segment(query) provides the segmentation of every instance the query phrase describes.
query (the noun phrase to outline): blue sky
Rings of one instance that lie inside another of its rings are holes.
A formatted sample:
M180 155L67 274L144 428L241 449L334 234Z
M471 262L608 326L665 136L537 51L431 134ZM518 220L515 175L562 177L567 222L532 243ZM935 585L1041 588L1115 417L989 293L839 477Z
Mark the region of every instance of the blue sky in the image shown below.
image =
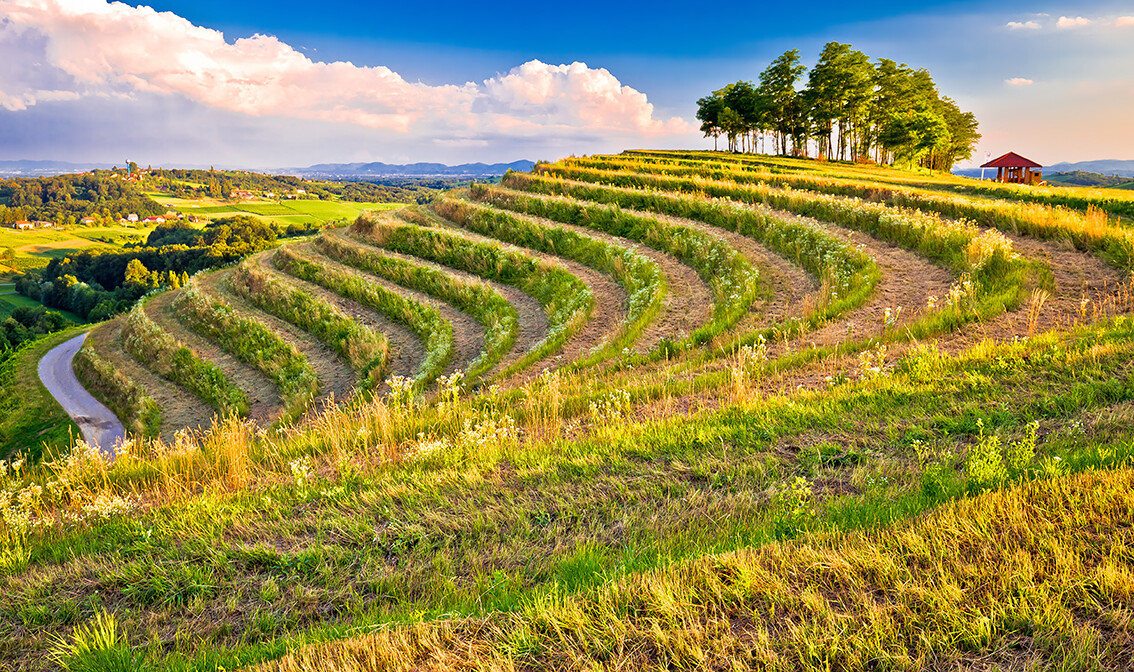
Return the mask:
M944 93L978 115L984 137L976 158L1014 150L1043 162L1134 157L1134 126L1126 118L1134 103L1134 3L1045 3L1007 9L1003 3L967 1L852 3L839 2L779 3L604 2L542 3L357 3L170 1L139 7L96 0L0 0L0 61L11 65L0 70L0 159L119 160L126 156L147 164L201 163L253 167L290 166L329 161L448 161L537 159L639 146L711 147L695 130L695 98L738 78L754 79L769 61L787 48L800 48L809 64L828 40L847 42L871 55L929 68Z

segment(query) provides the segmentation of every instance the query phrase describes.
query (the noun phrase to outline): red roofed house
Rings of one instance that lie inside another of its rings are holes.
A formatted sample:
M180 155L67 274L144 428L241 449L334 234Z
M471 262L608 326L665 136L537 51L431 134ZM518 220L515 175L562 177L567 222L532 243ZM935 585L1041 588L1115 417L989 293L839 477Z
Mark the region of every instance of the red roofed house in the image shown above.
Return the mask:
M1042 165L1021 156L1013 152L1008 153L981 166L981 168L997 168L997 181L1003 183L1036 184L1042 181L1042 171L1032 169L1043 169Z

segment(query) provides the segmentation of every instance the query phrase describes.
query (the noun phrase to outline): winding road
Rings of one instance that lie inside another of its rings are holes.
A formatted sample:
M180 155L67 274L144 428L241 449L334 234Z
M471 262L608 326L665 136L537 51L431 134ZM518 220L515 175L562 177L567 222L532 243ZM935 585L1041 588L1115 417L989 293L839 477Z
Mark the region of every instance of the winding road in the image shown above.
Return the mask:
M79 427L86 442L98 448L105 454L113 458L115 445L125 436L124 427L114 413L90 394L79 382L73 370L72 359L88 336L84 333L53 348L39 361L38 375L47 389Z

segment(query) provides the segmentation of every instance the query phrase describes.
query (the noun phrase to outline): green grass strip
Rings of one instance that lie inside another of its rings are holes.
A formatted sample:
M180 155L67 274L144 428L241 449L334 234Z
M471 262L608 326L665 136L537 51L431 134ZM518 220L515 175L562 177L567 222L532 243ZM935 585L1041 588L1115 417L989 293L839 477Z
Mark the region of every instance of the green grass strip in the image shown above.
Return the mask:
M300 254L291 247L282 247L274 253L273 260L277 267L290 275L324 287L350 300L373 309L405 325L423 340L425 353L415 378L419 389L429 384L441 374L454 352L453 327L435 307L413 300L355 274L346 273L323 265Z
M213 341L223 349L268 376L278 389L285 406L283 421L294 420L301 416L318 394L319 384L317 375L303 354L259 321L239 315L228 303L201 290L194 280L183 287L172 305L184 323L198 333Z
M485 346L482 352L469 366L465 374L466 380L476 379L495 366L514 344L519 328L519 316L516 310L501 294L485 284L465 281L433 268L383 254L379 251L334 234L324 234L315 240L314 245L319 252L339 262L385 278L397 284L422 292L452 305L475 318L483 325Z
M434 205L434 209L443 217L479 234L545 253L570 259L612 276L626 291L629 305L623 328L588 356L572 364L570 368L583 368L620 354L635 341L661 308L667 289L660 267L652 260L631 250L598 240L561 227L544 226L487 206L457 198L447 192Z
M249 411L249 404L243 392L229 381L214 363L201 359L190 349L162 328L145 314L143 301L135 305L127 317L122 332L124 349L141 364L157 374L181 386L218 410L221 416L246 416Z
M308 332L330 347L354 369L362 373L369 388L383 379L389 362L389 349L387 337L343 314L332 305L306 292L289 286L256 267L255 262L248 260L237 266L232 273L231 282L233 291L259 308Z
M697 329L689 338L693 344L705 343L737 323L764 292L758 272L745 257L724 240L695 228L622 211L618 206L579 202L570 198L541 198L509 191L488 185L473 185L470 192L474 198L499 207L574 225L582 226L640 242L658 250L668 252L693 269L710 286L713 297L713 318L709 323ZM537 184L521 179L512 179L515 174L508 174L506 184L511 187L526 188Z
M440 229L408 224L399 225L388 219L364 215L357 220L351 230L359 240L393 251L417 257L517 288L539 301L548 317L548 329L545 338L531 347L527 353L500 373L501 378L523 369L558 349L587 322L594 305L594 298L589 287L573 274L556 265L543 262L517 251L507 250L496 244L474 241Z

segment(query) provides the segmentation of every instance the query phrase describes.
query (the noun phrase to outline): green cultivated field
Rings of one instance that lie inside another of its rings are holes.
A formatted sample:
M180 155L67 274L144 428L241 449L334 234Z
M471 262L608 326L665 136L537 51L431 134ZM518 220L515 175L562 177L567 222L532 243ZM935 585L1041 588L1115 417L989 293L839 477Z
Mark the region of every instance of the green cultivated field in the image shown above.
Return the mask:
M149 195L159 202L186 213L213 218L251 214L282 223L321 223L342 219L352 219L364 211L371 210L379 211L401 207L401 204L377 203L360 203L344 201L298 200L291 201L269 202L262 201L239 203L226 203L212 199L190 200L155 193Z
M144 302L96 330L82 374L132 426L146 428L111 461L85 450L0 470L0 666L28 669L335 671L426 670L1126 670L1134 654L1134 234L1124 220L1130 200L1092 191L1010 188L921 171L724 152L643 150L538 164L533 171L446 193L426 208L310 201L203 206L198 214L250 213L277 221L353 219L355 223L258 253ZM35 395L32 353L0 377L0 400L38 399L0 427L22 441L52 431L50 401Z

